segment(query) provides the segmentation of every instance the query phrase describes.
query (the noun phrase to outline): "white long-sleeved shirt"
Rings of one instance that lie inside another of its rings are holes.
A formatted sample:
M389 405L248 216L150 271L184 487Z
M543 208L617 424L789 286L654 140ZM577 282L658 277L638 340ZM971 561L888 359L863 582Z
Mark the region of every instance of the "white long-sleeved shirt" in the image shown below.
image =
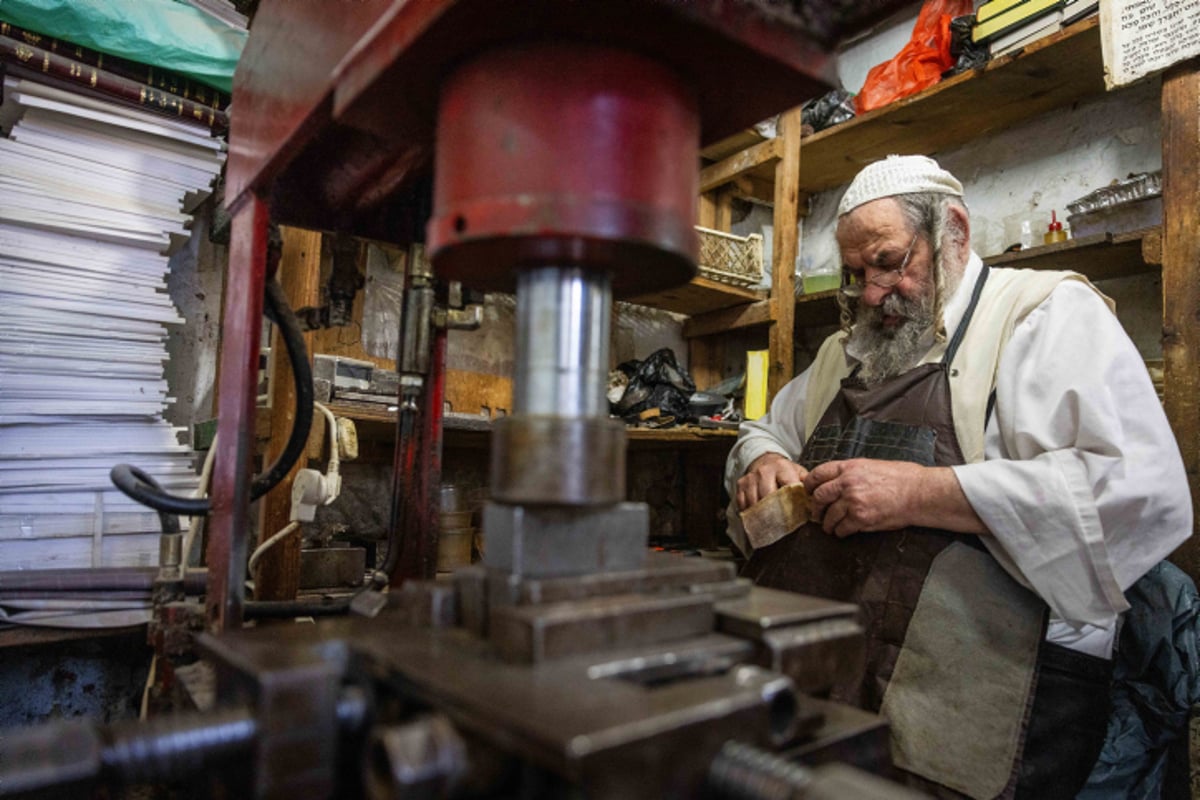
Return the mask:
M986 427L983 462L953 467L968 501L992 534L981 540L1016 580L1036 592L1051 608L1047 640L1104 658L1110 657L1117 617L1127 607L1122 592L1192 533L1192 505L1181 456L1140 354L1103 300L1084 284L1066 280L1017 325L1002 354L997 374L995 410ZM726 466L726 487L734 497L736 481L756 458L771 451L796 459L801 457L809 375L807 370L781 389L764 418L744 423ZM944 307L947 336L952 336L964 313L983 262L973 253L958 289ZM940 359L930 334L929 350Z

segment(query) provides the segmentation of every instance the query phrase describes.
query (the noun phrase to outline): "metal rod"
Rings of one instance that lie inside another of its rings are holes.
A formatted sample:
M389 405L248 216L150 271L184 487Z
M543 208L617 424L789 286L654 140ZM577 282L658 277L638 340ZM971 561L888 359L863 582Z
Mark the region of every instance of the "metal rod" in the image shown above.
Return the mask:
M545 267L521 271L518 278L516 319L517 331L513 393L513 413L565 417L602 417L608 415L605 394L608 373L610 317L612 300L611 281L608 274L576 268Z

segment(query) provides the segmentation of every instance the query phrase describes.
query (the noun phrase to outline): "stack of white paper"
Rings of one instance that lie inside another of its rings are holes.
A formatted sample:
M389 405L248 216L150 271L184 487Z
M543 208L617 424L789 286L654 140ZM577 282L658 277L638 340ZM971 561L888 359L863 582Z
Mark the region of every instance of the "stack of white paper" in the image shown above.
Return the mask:
M185 237L189 216L180 211L185 194L207 189L223 163L225 147L202 128L25 80L6 79L0 126L8 137L0 139L0 570L64 567L151 565L158 562L158 515L124 497L109 483L108 471L122 461L141 467L174 493L191 493L196 483L191 453L161 414L171 400L163 373L167 325L183 323L165 290L168 259L164 253L174 237Z

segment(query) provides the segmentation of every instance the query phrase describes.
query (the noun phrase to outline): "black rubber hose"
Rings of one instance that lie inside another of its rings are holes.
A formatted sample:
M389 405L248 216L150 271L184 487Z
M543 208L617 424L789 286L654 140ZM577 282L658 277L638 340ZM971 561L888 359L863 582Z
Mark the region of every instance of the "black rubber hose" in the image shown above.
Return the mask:
M265 315L278 325L293 372L296 398L296 414L288 441L278 459L261 475L254 479L251 488L251 500L258 499L279 483L305 451L313 417L314 392L311 367L299 322L290 307L279 284L272 280L267 282L265 294ZM162 490L148 475L132 465L118 464L111 469L110 478L115 486L132 499L163 514L190 516L205 516L212 509L209 498L189 498L172 495Z
M293 372L296 412L289 438L283 451L273 464L261 475L254 479L251 488L251 499L255 500L264 495L282 481L306 450L314 414L314 390L312 370L301 327L297 318L288 303L281 286L274 280L266 282L266 315L274 323L278 325Z
M243 615L245 619L291 618L301 616L331 616L349 613L351 598L306 601L247 601L243 608Z
M128 468L131 476L146 486L149 491L162 494L164 491L159 483L150 475L139 468L130 466ZM161 528L163 534L175 534L180 532L180 526L177 516L160 510L158 514Z

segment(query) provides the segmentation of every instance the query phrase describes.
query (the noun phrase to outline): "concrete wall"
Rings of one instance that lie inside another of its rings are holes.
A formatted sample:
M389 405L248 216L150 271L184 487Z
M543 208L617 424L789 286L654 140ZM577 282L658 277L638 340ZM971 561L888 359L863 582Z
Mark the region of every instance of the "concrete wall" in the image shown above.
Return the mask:
M175 425L190 429L193 423L213 418L215 411L215 384L219 347L222 293L228 248L210 243L211 203L205 203L196 211L189 241L171 256L167 282L169 295L185 321L185 325L173 327L169 332L167 349L170 359L165 366L165 374L175 403L167 409L166 418Z

